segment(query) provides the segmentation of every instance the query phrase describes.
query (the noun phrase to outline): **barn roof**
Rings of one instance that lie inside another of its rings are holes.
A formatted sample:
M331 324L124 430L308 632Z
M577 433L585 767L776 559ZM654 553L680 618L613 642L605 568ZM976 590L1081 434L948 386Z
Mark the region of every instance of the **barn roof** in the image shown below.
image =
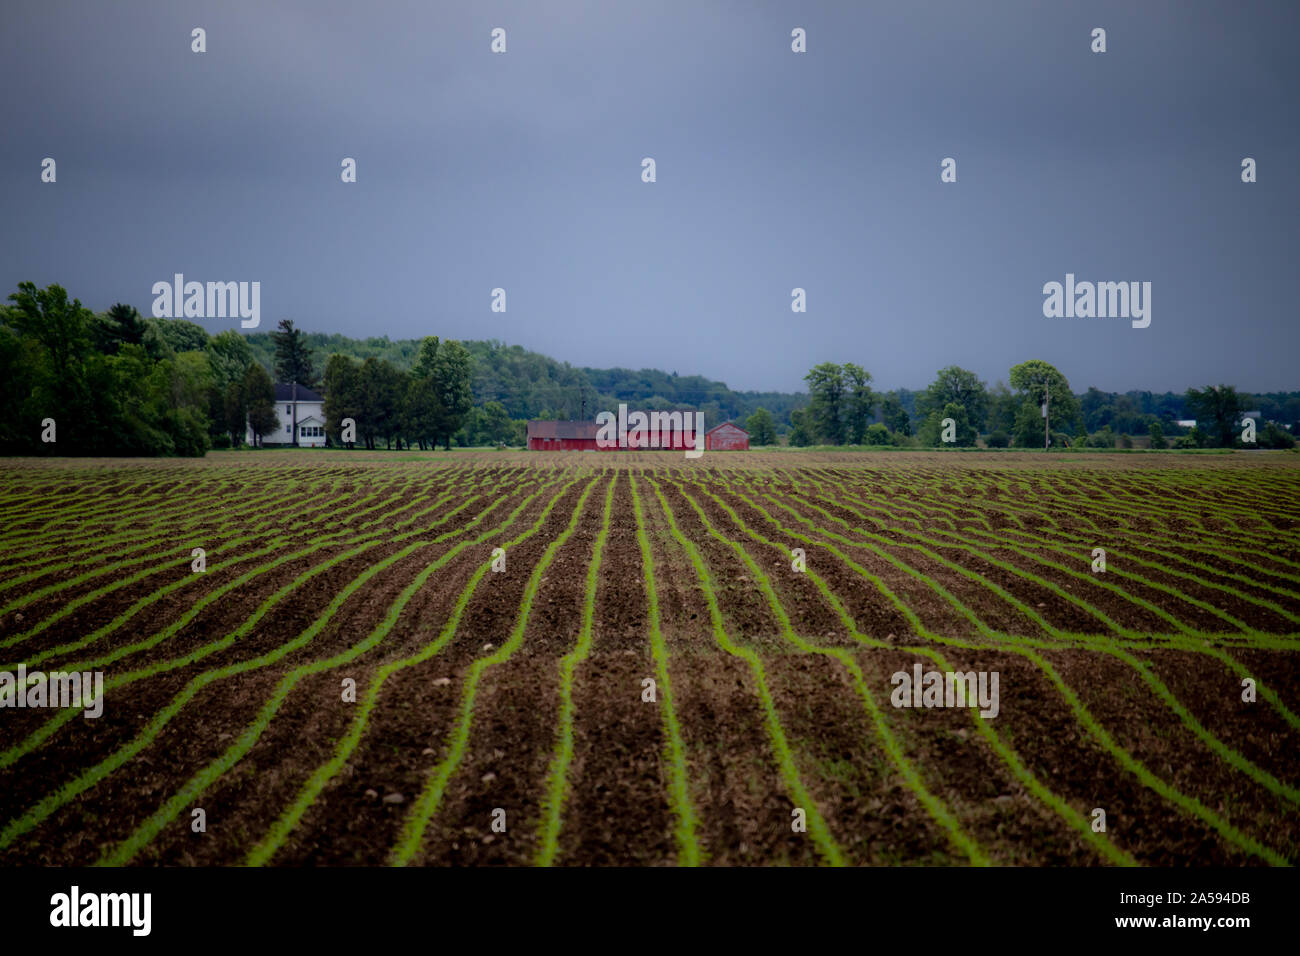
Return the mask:
M529 420L527 428L528 438L575 439L596 439L600 425L594 421Z
M707 431L706 436L721 429L729 427L748 435L748 431L732 422L724 422Z
M296 400L300 402L323 402L323 397L319 393L299 383L296 387ZM276 403L291 401L294 399L294 384L274 383Z

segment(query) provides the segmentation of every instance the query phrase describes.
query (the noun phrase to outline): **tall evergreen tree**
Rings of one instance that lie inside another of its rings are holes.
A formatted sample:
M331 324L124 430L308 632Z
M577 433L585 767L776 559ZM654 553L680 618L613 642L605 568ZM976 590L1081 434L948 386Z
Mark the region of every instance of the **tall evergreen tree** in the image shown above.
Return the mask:
M304 333L299 329L295 328L292 319L282 319L278 325L278 331L271 333L275 344L274 370L278 380L284 383L296 383L310 387L315 386L315 374L313 366L311 349L307 346Z
M133 306L122 303L115 303L98 321L98 345L105 354L114 355L125 344L140 345L143 341L146 325L140 314Z

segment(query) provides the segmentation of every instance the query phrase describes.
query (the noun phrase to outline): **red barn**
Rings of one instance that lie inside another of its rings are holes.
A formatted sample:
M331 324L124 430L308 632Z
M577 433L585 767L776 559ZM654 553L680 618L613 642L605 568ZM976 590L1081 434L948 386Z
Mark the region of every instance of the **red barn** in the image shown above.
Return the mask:
M611 451L630 449L683 451L695 448L694 439L688 443L683 428L693 429L695 413L690 411L656 412L646 413L646 432L628 431L623 437L625 444L615 443L603 448L597 443L601 425L595 421L529 420L527 427L527 446L529 450L588 450ZM748 434L736 425L727 423L705 433L705 448L718 450L748 450Z
M749 450L749 437L746 431L733 423L727 422L714 427L705 433L705 444L706 450Z
M600 450L597 444L598 424L594 421L572 421L530 420L527 425L527 446L529 450Z

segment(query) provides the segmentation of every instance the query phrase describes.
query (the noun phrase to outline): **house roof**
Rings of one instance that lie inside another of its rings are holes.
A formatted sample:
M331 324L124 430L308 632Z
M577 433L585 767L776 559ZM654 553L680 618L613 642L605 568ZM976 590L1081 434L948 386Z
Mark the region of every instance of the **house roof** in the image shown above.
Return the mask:
M294 384L274 383L276 403L294 401ZM323 396L304 385L298 384L296 388L296 400L300 402L323 402Z
M527 428L528 438L575 439L596 439L599 431L599 424L594 421L566 421L544 420L529 420Z
M748 432L744 429L732 422L724 422L707 431L706 436L721 429L729 427L748 435Z

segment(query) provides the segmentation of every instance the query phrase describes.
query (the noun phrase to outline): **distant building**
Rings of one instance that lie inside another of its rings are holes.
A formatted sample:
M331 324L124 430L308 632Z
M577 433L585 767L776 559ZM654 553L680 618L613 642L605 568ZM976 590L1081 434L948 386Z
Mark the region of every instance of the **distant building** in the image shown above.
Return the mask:
M599 450L597 443L598 424L594 421L530 420L527 424L527 449L532 450Z
M1191 428L1196 426L1196 420L1193 419L1189 420L1176 420L1175 424L1180 427L1185 428Z
M1243 411L1240 416L1243 421L1248 418L1256 420L1257 422L1262 420L1262 412L1259 410Z
M591 450L608 451L631 450L690 450L696 447L693 436L696 412L688 410L656 410L649 412L634 412L631 417L646 416L642 424L627 428L627 417L615 420L614 413L608 413L610 419L604 426L603 443L601 421L529 420L527 427L527 446L529 450ZM620 406L620 415L627 416L626 406Z
M325 443L325 418L323 408L323 395L303 385L276 383L274 387L275 393L275 405L280 424L278 430L262 435L262 443L267 446L276 445L288 446L293 444L296 426L297 444L304 447L323 447ZM247 430L246 440L249 445L253 444L254 437L250 426Z
M705 434L705 450L749 450L749 436L746 431L733 423L727 422L714 427Z

